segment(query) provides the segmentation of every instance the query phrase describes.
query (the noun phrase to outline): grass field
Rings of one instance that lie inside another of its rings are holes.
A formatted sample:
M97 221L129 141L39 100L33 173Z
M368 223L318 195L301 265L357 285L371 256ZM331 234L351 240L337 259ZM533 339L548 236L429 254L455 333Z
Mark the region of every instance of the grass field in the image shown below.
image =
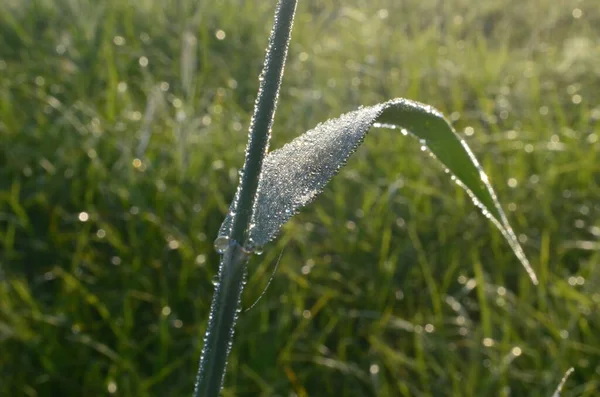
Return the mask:
M541 282L534 288L500 234L414 141L388 130L374 130L321 197L288 224L280 238L251 261L243 305L248 308L261 293L281 252L281 264L268 291L254 308L240 317L223 396L550 396L568 367L576 368L561 396L599 396L600 388L600 9L596 0L566 1L300 0L271 147L275 148L332 116L399 96L432 104L447 115L481 161ZM116 0L2 0L0 7L0 396L191 396L219 258L212 245L235 189L274 5L270 1Z

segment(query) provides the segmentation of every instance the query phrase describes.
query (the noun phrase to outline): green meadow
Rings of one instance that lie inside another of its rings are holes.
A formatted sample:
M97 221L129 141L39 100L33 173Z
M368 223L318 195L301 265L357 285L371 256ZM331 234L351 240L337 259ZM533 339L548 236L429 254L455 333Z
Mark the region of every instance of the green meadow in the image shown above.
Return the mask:
M286 224L280 237L251 259L242 307L248 308L261 296L279 260L271 285L254 307L240 315L222 396L450 396L551 397L567 369L574 368L561 397L600 396L600 8L595 0L447 0L300 0L271 143L273 150L329 118L399 96L430 104L443 111L480 160L541 283L535 287L500 233L415 141L396 131L372 128L360 149L319 198ZM258 0L3 0L0 6L0 395L17 397L84 396L191 396L220 256L212 245L236 189L275 2Z

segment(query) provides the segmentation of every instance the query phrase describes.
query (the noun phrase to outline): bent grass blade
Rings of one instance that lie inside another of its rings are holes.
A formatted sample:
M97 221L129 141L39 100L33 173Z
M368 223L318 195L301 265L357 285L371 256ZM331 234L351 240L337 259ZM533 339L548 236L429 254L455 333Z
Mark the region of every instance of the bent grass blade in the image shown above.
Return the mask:
M254 245L264 245L275 237L283 224L318 195L333 176L339 172L351 154L355 152L372 126L385 127L407 131L420 140L422 145L448 170L453 180L467 192L473 201L500 231L525 269L534 284L538 283L537 278L518 241L507 219L487 176L465 141L459 137L449 123L440 112L430 106L406 99L394 99L387 102L359 109L322 123L279 149L268 154L263 165L255 206L255 211L249 230L249 238ZM221 227L219 235L228 236L232 225L232 216L227 216ZM235 201L229 213L236 213Z
M574 368L572 367L567 370L567 371L561 380L554 393L551 397L560 397L563 388L570 375L574 372Z

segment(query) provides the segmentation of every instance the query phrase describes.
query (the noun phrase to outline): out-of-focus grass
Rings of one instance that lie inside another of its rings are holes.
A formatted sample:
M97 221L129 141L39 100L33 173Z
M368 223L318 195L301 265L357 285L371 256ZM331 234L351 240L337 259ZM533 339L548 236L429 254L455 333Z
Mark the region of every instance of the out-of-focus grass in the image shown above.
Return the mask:
M595 1L523 1L301 1L273 137L275 148L323 119L398 95L429 103L446 112L480 158L541 280L534 289L500 235L415 143L389 131L375 130L321 198L287 225L281 238L251 262L245 306L259 295L280 252L284 249L279 271L264 298L240 319L223 395L339 396L549 396L568 367L575 367L562 396L595 396L600 388L600 142L600 13ZM21 396L82 395L185 396L191 393L218 260L211 245L235 188L273 7L267 1L171 1L7 0L0 9L0 395Z

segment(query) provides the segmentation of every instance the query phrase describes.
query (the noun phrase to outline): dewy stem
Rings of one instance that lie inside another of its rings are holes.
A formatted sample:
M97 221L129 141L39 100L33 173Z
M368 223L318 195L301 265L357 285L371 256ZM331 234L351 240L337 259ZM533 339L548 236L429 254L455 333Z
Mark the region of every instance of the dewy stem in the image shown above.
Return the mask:
M291 33L297 0L280 0L276 8L274 26L271 32L263 69L260 79L260 86L249 132L249 138L237 202L237 210L233 218L233 223L228 246L222 256L218 276L218 283L215 287L196 384L193 397L218 397L225 375L227 360L232 345L235 325L239 312L241 295L244 287L246 274L246 265L249 257L247 239L263 162L268 150L270 135L285 64Z
M245 245L248 227L251 219L261 171L264 158L267 154L275 112L289 44L297 0L280 0L276 10L273 29L271 32L263 69L259 79L260 85L254 112L249 130L249 138L239 193L236 213L233 218L231 238Z
M194 391L194 397L217 397L221 390L226 370L227 360L233 340L235 324L238 316L241 296L245 280L246 264L249 256L241 245L232 242L222 256L218 276L218 283L216 284L210 311L208 326L204 338L204 344Z

